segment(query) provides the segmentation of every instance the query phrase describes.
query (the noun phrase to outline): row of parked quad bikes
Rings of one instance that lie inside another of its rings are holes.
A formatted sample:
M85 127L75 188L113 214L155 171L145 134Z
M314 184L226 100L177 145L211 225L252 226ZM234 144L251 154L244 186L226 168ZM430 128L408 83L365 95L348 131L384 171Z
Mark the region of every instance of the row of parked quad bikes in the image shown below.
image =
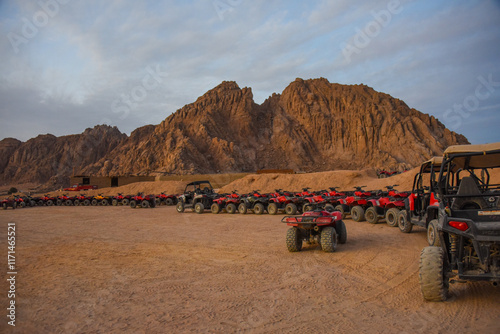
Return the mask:
M100 194L95 196L91 196L86 194L82 194L75 196L70 196L66 195L56 196L45 195L40 197L22 196L14 196L14 198L3 199L0 202L2 209L13 208L20 208L40 206L116 206L120 205L125 206L129 206L133 208L139 207L148 208L152 208L158 205L173 205L177 204L177 195L171 195L163 193L159 195L145 195L140 193L136 195L127 195L119 194L116 196L107 196Z

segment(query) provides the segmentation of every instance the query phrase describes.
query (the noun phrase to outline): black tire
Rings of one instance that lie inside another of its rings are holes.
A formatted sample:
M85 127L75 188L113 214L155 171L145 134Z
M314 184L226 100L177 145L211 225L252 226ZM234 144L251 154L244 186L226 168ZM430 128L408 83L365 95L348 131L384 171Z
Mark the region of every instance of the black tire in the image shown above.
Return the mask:
M379 220L378 214L376 208L374 207L369 207L365 212L365 218L367 222L373 224L377 224Z
M152 200L149 202L150 206L148 207L152 208L155 208L156 206L156 201L154 200Z
M48 200L46 203L47 206L53 206L54 205L54 201L52 200Z
M204 207L203 203L199 202L197 203L196 203L194 207L194 211L198 214L202 214L204 211Z
M134 200L131 200L130 203L130 207L132 208L136 208L137 204L138 203Z
M179 201L176 207L176 211L180 213L183 213L185 209L184 204L184 202L183 201Z
M37 203L38 206L44 206L44 204L45 204L43 200L39 200Z
M89 206L91 203L89 199L85 199L83 203L84 206Z
M396 227L398 226L398 222L400 211L398 208L391 208L388 210L387 211L385 216L386 224L392 227Z
M76 206L79 206L81 204L80 201L81 200L75 199L73 203L75 207Z
M321 242L320 240L321 246L323 251L328 252L334 252L336 249L338 238L335 228L334 228L330 226L326 226L328 227L324 227L321 231Z
M6 210L7 208L7 203L3 203L2 206L3 210Z
M149 208L150 206L150 204L148 200L143 200L141 203L141 207L144 208Z
M302 209L302 213L306 212L314 210L313 209L313 205L312 205L308 203L307 203L303 205Z
M65 201L65 205L68 206L72 206L73 205L73 201L72 201L68 199L68 200Z
M155 202L157 206L161 206L162 202L163 201L159 198L155 198Z
M129 205L130 201L130 200L125 198L125 199L122 200L122 205L126 206Z
M331 212L335 211L335 210L334 206L330 204L326 204L324 208L325 211Z
M439 238L439 234L437 229L438 221L439 220L435 219L430 221L428 226L427 229L427 241L428 239L429 246L435 246L440 247L441 243Z
M336 232L338 236L338 243L341 244L345 244L347 240L347 232L345 224L341 219L340 221L336 222L335 227Z
M419 267L419 281L422 294L425 300L437 302L446 300L449 292L449 279L445 267L445 255L443 250L441 247L429 246L423 249L421 253Z
M244 203L240 203L238 207L238 212L241 214L246 214L248 209L247 208L246 204Z
M230 203L226 205L226 212L229 214L235 214L237 210L236 205L234 203Z
M91 204L93 206L97 206L98 204L98 200L96 199L92 199Z
M101 202L102 207L103 206L107 206L109 204L107 200L105 199L104 198Z
M112 202L112 206L117 206L118 204L118 200L117 199L113 199Z
M359 222L364 221L365 219L364 210L362 206L356 205L358 206L354 206L351 210L351 217L354 221Z
M277 204L273 202L269 204L267 210L270 215L276 215L278 212L278 208Z
M293 203L288 203L285 207L285 213L288 215L295 215L297 212L297 206Z
M301 251L303 243L300 233L299 229L295 227L294 227L287 229L286 238L286 242L287 248L289 252L297 252Z
M24 202L19 202L19 207L21 208L25 208L26 207L26 203L23 201Z
M174 203L173 199L171 198L166 198L165 203L167 206L172 206Z
M62 206L63 205L63 201L61 199L57 199L56 201L56 205L58 206Z
M401 232L405 233L409 233L412 231L413 225L409 220L407 216L407 212L405 211L401 211L398 217L398 226Z
M217 203L213 203L211 207L211 212L214 214L219 214L221 210L220 207L221 206Z
M261 203L256 203L254 206L253 210L255 214L260 215L264 213L265 209L263 204Z
M342 220L345 216L345 214L344 209L342 205L339 205L335 206L335 211L339 211L342 215Z

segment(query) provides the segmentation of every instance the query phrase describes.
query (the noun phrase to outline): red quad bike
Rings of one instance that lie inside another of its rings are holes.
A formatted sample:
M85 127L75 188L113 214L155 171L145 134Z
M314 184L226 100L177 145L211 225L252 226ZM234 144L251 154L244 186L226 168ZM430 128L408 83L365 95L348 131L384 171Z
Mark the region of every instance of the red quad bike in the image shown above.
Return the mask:
M267 209L267 210L270 215L275 215L282 211L289 215L294 215L297 213L297 209L301 202L301 198L290 196L291 194L287 192L284 192L280 189L276 189L274 195L269 199L269 203Z
M0 200L0 203L3 209L5 210L9 207L12 207L12 209L16 209L17 205L17 203L15 199L7 198Z
M74 204L74 197L70 197L65 194L63 194L56 199L56 205L59 206L65 205L66 206L73 206Z
M316 193L311 196L304 197L304 203L302 207L302 212L306 212L319 209L323 209L330 212L334 211L334 207L329 201L332 199L326 194Z
M144 208L154 208L156 205L156 199L154 195L144 195L143 193L139 193L138 195L131 197L131 199L129 203L131 208L141 207Z
M269 199L268 195L262 194L259 193L259 190L254 190L249 194L242 196L240 200L240 204L238 206L238 212L241 214L246 214L250 209L255 214L259 215L264 213L269 203Z
M310 211L304 213L300 216L285 216L281 221L291 227L287 230L286 237L286 244L289 252L296 252L301 251L304 241L310 244L319 244L324 252L335 252L338 243L343 244L347 241L347 231L340 212L330 212L322 210Z
M217 214L224 210L229 214L235 214L238 210L237 208L240 203L240 196L234 191L230 194L221 194L220 197L214 199L211 208L211 213Z
M156 202L157 206L163 205L172 206L177 204L177 195L167 194L165 192L161 192L161 194L157 196L156 197Z
M42 196L39 200L37 204L40 206L44 206L44 205L48 206L52 206L55 205L57 199L55 197L45 194L47 195Z
M414 225L420 226L427 229L427 239L430 246L435 245L437 238L436 228L437 228L439 208L440 203L438 194L437 181L443 160L443 157L434 157L422 164L419 171L415 176L413 184L412 192L405 201L405 209L401 211L398 217L398 225L402 233L410 233Z
M19 208L24 208L28 205L27 204L22 197L18 196L19 195L14 195L14 200L16 203L16 207Z
M383 196L377 199L369 199L368 202L369 207L365 210L365 217L368 222L374 224L378 223L380 219L384 219L389 226L394 227L398 227L398 218L400 211L404 209L405 205L404 201L404 197L408 193L400 193L393 189L396 185L391 186L386 186L388 192L384 193L389 196Z
M130 198L133 196L127 195L123 195L122 193L118 193L116 197L115 195L112 199L112 203L111 201L112 206L122 205L124 206L128 206L130 202Z
M73 204L76 206L87 206L91 205L91 202L93 198L92 196L89 196L82 194L79 195L74 197Z
M335 210L340 211L344 215L350 213L351 217L354 221L360 222L365 220L365 210L368 206L367 198L373 196L372 192L368 191L364 191L361 189L367 186L361 186L359 187L355 187L355 191L353 196L348 196L343 199L339 199L335 208Z

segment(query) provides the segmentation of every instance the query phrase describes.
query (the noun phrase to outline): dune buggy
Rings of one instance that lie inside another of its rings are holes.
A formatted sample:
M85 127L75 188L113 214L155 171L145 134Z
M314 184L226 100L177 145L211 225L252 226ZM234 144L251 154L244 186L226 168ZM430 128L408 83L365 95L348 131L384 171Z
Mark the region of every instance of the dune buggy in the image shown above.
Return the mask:
M437 214L436 232L439 242L433 246L428 246L422 250L420 259L419 276L421 291L425 300L430 301L443 301L447 299L450 283L463 283L469 281L489 281L496 285L500 282L500 184L490 179L491 172L494 171L497 178L500 167L500 143L482 145L463 145L451 146L445 150L438 180L439 208Z
M203 213L206 209L210 209L213 203L214 198L218 195L214 191L209 181L195 181L187 184L185 189L184 194L178 197L178 202L176 208L177 212L181 213L185 211L186 208L191 208L195 212L199 214Z
M342 219L342 214L337 211L332 212L321 210L304 212L301 216L284 216L281 221L291 227L287 230L286 237L286 244L289 252L296 252L301 251L304 241L310 244L319 244L324 252L335 252L338 243L343 244L347 241L347 233L345 225Z

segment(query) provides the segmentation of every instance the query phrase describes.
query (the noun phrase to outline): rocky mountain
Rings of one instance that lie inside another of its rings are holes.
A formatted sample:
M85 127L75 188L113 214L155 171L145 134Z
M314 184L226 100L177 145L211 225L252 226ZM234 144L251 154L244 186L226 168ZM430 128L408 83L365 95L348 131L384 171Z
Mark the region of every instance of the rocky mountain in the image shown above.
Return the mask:
M224 82L189 104L173 113L157 126L149 125L137 129L129 136L122 134L115 128L100 126L86 130L83 134L56 138L50 135L40 136L23 143L10 139L0 142L0 152L6 152L9 158L0 158L0 181L19 180L42 181L56 175L70 175L74 166L80 173L104 175L167 173L205 173L255 171L259 169L293 169L297 171L316 171L372 168L401 169L412 167L434 155L439 155L448 145L469 143L465 137L450 131L434 117L410 108L402 101L363 85L343 85L329 83L325 78L306 80L296 79L280 94L274 94L261 105L254 103L251 88L240 89L235 82Z

